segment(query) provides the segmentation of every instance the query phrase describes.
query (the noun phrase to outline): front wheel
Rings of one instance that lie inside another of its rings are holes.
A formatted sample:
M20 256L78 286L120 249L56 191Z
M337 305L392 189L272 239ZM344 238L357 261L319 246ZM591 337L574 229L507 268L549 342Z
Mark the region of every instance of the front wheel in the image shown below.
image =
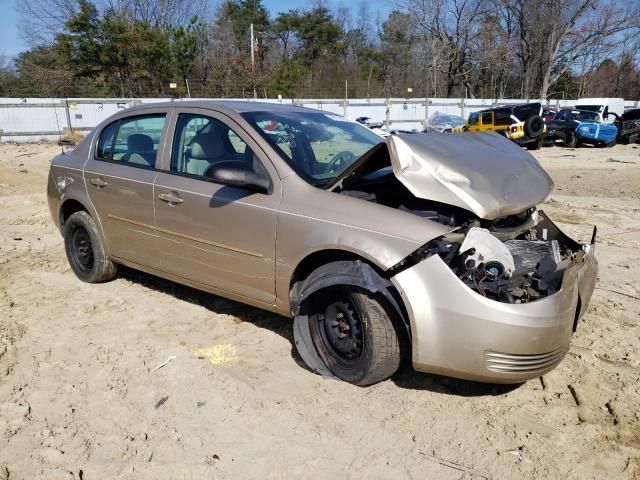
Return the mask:
M539 150L542 148L544 140L540 138L534 142L531 142L525 145L528 150Z
M394 324L395 313L385 305L384 299L365 291L345 286L338 286L319 291L309 300L312 302L309 323L310 334L318 354L331 373L343 380L359 386L367 386L389 378L396 372L400 364L400 344Z
M577 146L578 140L576 135L574 131L570 130L568 130L565 134L565 139L564 137L563 145L568 148L574 148Z
M64 225L64 241L67 258L73 271L80 280L90 283L97 283L110 280L117 274L117 266L108 257L103 245L96 225L91 216L86 211L79 211L72 214L66 221Z

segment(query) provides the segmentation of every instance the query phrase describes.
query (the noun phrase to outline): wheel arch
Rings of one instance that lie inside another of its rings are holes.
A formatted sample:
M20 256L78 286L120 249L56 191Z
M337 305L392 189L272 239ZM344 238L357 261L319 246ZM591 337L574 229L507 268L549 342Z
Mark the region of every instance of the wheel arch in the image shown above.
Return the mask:
M309 253L298 261L289 280L289 290L290 300L293 286L298 282L305 280L314 270L328 263L340 261L361 261L370 265L382 275L384 267L378 264L360 252L355 252L351 250L336 248L324 248Z
M319 355L312 339L309 324L308 300L322 290L333 286L342 285L359 288L382 297L390 310L389 318L395 326L396 334L400 343L400 354L403 359L413 358L410 321L405 304L394 284L386 277L381 269L355 253L340 250L336 251L326 251L305 257L306 262L300 262L293 276L290 291L290 307L294 317L294 339L297 351L308 366L316 372L324 376L334 376ZM316 267L304 276L302 275L314 266ZM333 258L335 261L326 261ZM322 261L326 262L318 265Z
M83 211L87 212L91 216L92 216L91 212L82 202L74 198L68 198L64 200L59 209L59 214L58 218L59 224L61 230L63 229L67 219L74 213L79 211Z
M289 281L289 299L290 311L296 316L301 304L314 293L329 286L344 284L364 289L372 293L381 293L396 312L401 320L408 337L411 337L410 321L404 301L396 287L385 275L385 268L359 253L348 250L331 248L312 252L299 261Z
M84 211L93 219L97 226L100 237L104 244L106 251L109 252L109 246L105 238L101 220L98 216L92 205L88 199L83 200L79 199L75 196L69 196L63 200L59 208L58 215L58 223L60 231L64 234L64 227L67 220L71 215L79 211Z

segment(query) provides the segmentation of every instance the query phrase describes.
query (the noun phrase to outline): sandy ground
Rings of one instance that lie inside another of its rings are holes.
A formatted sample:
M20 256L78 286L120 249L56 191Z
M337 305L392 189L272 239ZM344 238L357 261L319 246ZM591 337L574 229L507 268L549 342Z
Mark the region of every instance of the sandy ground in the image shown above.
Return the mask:
M587 241L594 223L600 228L598 254L601 266L598 287L565 361L549 375L516 387L485 385L404 371L389 381L364 389L321 378L300 366L292 344L291 323L283 318L126 269L111 283L90 286L77 280L67 265L62 240L50 219L44 192L48 161L59 149L50 145L2 145L0 155L0 480L12 479L193 478L395 478L435 479L532 478L619 479L640 478L640 231L640 147L622 145L609 149L565 149L554 146L535 153L556 181L556 192L544 209L572 235ZM161 369L151 370L173 355L177 358Z

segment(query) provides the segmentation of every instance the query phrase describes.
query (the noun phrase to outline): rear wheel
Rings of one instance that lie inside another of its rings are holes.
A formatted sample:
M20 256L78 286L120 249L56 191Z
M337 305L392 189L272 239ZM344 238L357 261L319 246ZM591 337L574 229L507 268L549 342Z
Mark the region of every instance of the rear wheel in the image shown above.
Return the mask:
M565 139L564 137L563 145L568 148L574 148L577 146L578 140L576 136L574 131L570 130L568 130L565 134Z
M90 283L97 283L110 280L116 275L117 267L107 256L94 221L86 211L79 211L72 214L66 221L64 227L64 239L66 255L73 271L80 280Z
M309 300L312 302L309 323L310 334L318 354L327 367L336 377L353 384L363 386L374 384L388 378L396 372L400 364L400 343L394 326L395 313L385 305L384 299L365 291L345 286L338 286L319 291Z

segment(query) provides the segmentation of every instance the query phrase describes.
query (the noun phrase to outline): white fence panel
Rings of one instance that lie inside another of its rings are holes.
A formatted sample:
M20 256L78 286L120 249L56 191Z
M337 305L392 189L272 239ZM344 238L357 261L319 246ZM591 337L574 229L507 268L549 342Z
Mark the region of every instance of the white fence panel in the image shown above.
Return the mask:
M10 141L23 142L45 140L57 140L64 132L87 132L113 114L137 104L161 102L172 100L161 98L121 99L116 98L106 99L79 98L73 99L35 98L0 98L0 141L5 142ZM267 103L294 104L342 115L351 120L361 117L367 117L377 122L383 122L388 129L399 130L422 130L425 120L436 112L458 115L467 118L470 113L498 105L525 103L523 99L477 99L443 98L415 99L389 98L349 99L345 103L345 99L283 99L274 98L258 100ZM574 100L551 100L542 102L558 108L574 105ZM640 101L625 101L625 107L640 108ZM247 100L245 99L224 99L228 100ZM533 99L529 102L539 101Z

